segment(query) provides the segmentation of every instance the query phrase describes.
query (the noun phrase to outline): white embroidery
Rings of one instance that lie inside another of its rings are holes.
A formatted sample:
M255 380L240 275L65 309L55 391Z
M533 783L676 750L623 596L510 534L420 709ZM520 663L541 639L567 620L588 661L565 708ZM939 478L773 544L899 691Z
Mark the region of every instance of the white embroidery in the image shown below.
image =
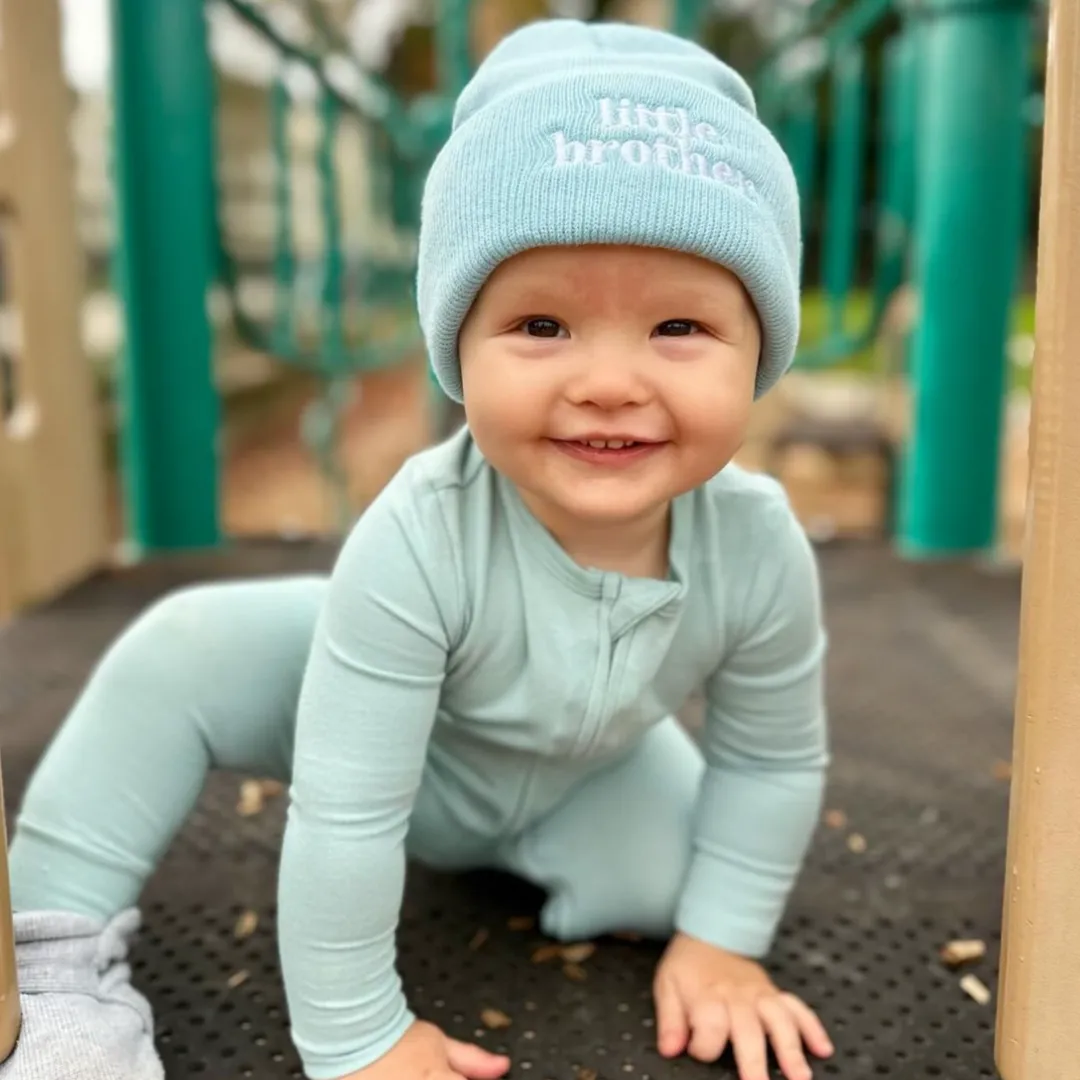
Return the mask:
M717 156L727 145L713 124L693 118L685 108L669 106L649 106L623 99L617 103L609 98L598 99L599 127L609 137L582 140L571 139L565 131L555 131L554 136L555 166L583 166L595 167L621 163L637 168L652 166L727 183L755 194L754 184L742 172ZM616 131L622 137L609 136Z

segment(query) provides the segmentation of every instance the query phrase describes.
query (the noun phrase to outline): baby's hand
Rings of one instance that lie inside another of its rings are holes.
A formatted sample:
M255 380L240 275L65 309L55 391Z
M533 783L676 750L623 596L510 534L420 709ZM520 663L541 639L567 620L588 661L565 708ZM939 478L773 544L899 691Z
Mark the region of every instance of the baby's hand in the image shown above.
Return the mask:
M718 1060L730 1040L741 1080L768 1080L767 1038L771 1043L787 1080L809 1080L812 1074L803 1049L803 1042L819 1057L829 1057L834 1050L822 1024L812 1010L794 995L779 991L760 964L683 934L677 934L671 941L656 972L653 988L657 1011L659 1052L669 1058L685 1052L704 1063Z
M508 1071L510 1063L507 1057L493 1054L477 1046L456 1041L446 1036L436 1026L417 1020L396 1045L386 1054L368 1067L341 1078L341 1080L497 1080Z

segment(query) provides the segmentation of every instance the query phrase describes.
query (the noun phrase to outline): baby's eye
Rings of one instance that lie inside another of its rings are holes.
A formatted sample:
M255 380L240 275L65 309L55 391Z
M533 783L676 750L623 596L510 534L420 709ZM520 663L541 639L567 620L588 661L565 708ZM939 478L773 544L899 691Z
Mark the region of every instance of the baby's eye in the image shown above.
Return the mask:
M668 320L658 325L654 332L658 336L690 336L701 329L700 325L690 320Z
M562 326L553 319L540 317L527 320L522 324L522 328L527 335L540 338L557 338L564 332Z

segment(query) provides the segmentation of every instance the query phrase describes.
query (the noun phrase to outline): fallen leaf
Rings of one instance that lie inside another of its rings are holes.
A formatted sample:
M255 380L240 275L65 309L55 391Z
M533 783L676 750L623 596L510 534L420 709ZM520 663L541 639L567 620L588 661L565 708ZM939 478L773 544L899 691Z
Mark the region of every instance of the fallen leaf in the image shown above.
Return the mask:
M980 1005L987 1005L991 999L991 992L976 975L969 973L961 978L959 984L962 990Z
M576 1074L576 1080L598 1080L599 1075L597 1070L591 1068L579 1067Z
M243 817L250 817L260 814L264 807L264 794L260 782L256 780L246 780L241 783L239 798L236 809L237 813Z
M234 928L234 938L239 941L249 938L256 930L258 926L259 920L257 913L251 910L245 910L238 918Z
M510 1017L500 1010L493 1008L485 1008L480 1015L482 1023L490 1030L502 1030L510 1027L512 1023Z
M980 959L986 954L986 945L984 941L977 939L961 939L948 942L942 948L940 952L941 960L948 966L955 967L971 961Z
M532 954L531 959L534 964L543 964L562 956L562 946L550 943L537 947Z
M625 931L611 933L613 939L631 943L638 943L644 940L643 935L635 932Z
M837 809L830 809L825 812L823 819L826 826L833 829L842 829L847 825L848 821L847 815L844 811Z
M998 760L993 767L993 775L997 780L1004 781L1010 780L1012 775L1012 766L1011 762L1003 760Z
M280 781L273 779L261 779L259 783L263 795L267 798L274 798L280 796L285 791L285 785Z
M868 847L867 841L865 837L858 833L852 833L847 840L847 846L850 851L856 854L860 854L865 853Z
M480 928L475 933L468 946L470 951L478 951L489 940L490 934L486 928Z
M518 916L512 917L508 920L508 929L519 932L532 930L535 925L535 919L531 916Z
M571 962L564 964L562 969L564 976L569 979L576 982L583 982L587 980L587 971L579 964Z
M247 982L250 977L248 970L239 970L229 977L226 984L229 989L235 989Z
M590 942L587 942L561 947L561 957L565 962L573 964L579 964L590 958L596 952L596 945Z

